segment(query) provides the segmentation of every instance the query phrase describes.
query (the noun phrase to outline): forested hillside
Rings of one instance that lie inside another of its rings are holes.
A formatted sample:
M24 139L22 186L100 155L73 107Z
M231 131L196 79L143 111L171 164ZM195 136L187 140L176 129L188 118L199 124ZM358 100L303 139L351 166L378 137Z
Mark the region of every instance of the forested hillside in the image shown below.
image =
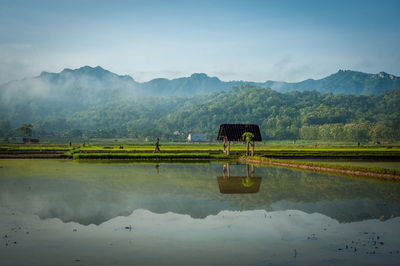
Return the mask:
M184 131L190 130L207 132L211 136L216 133L220 123L259 123L264 139L310 139L333 140L348 140L357 141L366 140L399 139L400 127L400 90L395 90L376 96L335 95L331 93L323 94L315 92L301 92L279 93L269 89L243 86L235 89L230 93L218 93L210 96L201 103L194 106L190 109L174 113L166 120L171 124Z
M290 139L366 141L400 140L400 90L394 90L378 95L348 95L327 93L323 94L313 91L280 93L267 88L253 87L246 84L228 91L220 92L187 98L183 97L158 98L152 97L139 98L135 97L115 100L86 109L54 116L49 115L44 119L38 119L33 125L34 134L39 137L62 136L72 138L111 137L132 137L141 140L147 137L161 137L166 140L184 140L188 133L205 133L209 139L215 140L220 123L252 123L259 124L264 139ZM9 121L2 121L1 126L1 136L13 135L14 129Z

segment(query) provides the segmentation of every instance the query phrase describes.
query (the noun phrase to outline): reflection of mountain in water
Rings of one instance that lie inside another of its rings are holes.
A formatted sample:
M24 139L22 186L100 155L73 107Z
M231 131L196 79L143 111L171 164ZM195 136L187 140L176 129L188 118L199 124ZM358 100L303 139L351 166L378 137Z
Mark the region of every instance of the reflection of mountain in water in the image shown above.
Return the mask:
M64 222L73 221L83 224L99 224L117 216L125 216L140 208L149 210L156 213L172 212L182 214L187 214L195 218L203 218L209 215L218 213L223 210L241 210L258 209L277 210L296 209L311 213L316 212L324 214L342 222L349 222L376 218L387 219L393 216L400 216L400 184L378 182L298 171L272 167L256 167L255 172L256 176L261 176L258 193L242 194L220 194L219 180L214 177L222 175L222 164L201 165L177 164L171 165L163 164L157 169L152 164L77 164L72 162L46 161L39 160L33 161L26 160L13 168L2 161L0 184L0 205L21 211L35 213L42 219L58 217ZM245 171L245 165L231 165L231 176L242 176Z
M268 209L269 211L288 210L300 210L307 213L320 213L333 218L341 222L347 222L360 221L370 219L377 219L386 220L400 215L399 206L386 203L384 201L363 199L355 199L353 200L341 200L329 201L323 200L313 203L280 201L272 204Z

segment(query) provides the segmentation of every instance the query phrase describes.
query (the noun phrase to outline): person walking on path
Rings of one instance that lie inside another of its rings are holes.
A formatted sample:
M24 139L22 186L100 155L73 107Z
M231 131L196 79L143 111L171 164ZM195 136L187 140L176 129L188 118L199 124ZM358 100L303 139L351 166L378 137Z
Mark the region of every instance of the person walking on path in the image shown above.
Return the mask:
M161 152L160 151L159 145L160 147L159 143L159 139L158 137L155 144L155 148L153 152L153 153L157 152Z

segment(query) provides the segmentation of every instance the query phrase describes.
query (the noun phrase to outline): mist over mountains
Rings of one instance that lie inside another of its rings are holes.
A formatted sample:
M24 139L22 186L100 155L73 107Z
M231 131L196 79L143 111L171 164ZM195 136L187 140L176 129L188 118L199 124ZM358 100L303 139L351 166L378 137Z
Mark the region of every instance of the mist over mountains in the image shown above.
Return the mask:
M100 67L85 66L77 69L65 69L59 73L42 72L39 76L11 82L0 86L0 96L8 100L16 96L33 97L81 97L85 98L91 103L96 103L122 96L153 96L160 97L183 96L189 97L196 95L229 90L234 86L239 86L243 84L248 84L252 86L267 87L279 92L300 91L309 91L313 90L323 93L361 94L365 95L372 94L378 95L386 91L400 88L400 78L384 72L376 74L369 74L347 70L341 70L329 76L319 80L309 79L295 83L291 83L279 81L254 82L250 81L222 81L216 77L210 77L203 73L196 73L188 77L172 79L157 78L144 83L136 82L130 75L118 75Z
M85 66L77 69L65 69L59 73L42 72L39 76L11 82L0 86L0 136L16 135L15 128L24 123L32 123L38 136L92 137L134 137L142 139L150 136L161 136L171 139L183 139L186 133L207 133L211 140L220 123L253 123L261 125L263 138L276 139L294 139L298 138L321 139L331 139L323 132L343 132L347 125L347 135L333 136L337 139L376 139L383 136L388 139L400 137L400 78L383 72L374 74L351 71L340 71L325 78L317 80L310 79L296 83L268 81L262 83L242 81L222 81L216 77L210 77L203 73L192 74L191 76L169 80L160 78L141 83L126 75L118 75L102 68Z

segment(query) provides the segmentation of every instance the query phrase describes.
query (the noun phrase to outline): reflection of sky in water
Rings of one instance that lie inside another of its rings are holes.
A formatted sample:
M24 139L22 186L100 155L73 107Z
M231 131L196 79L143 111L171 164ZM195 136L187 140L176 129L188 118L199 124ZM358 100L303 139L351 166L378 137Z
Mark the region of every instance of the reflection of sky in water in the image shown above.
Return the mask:
M223 211L216 215L211 215L201 219L195 219L185 215L171 213L157 214L139 208L127 217L117 217L98 225L83 226L76 223L64 223L57 219L40 220L37 216L21 214L17 212L13 214L1 209L2 231L8 233L9 246L0 246L0 252L7 265L25 264L28 257L31 265L71 264L78 260L82 265L138 264L212 264L217 265L270 264L315 264L322 265L343 264L376 265L385 261L385 265L395 265L400 258L398 251L400 247L400 218L394 218L383 222L375 219L351 223L340 223L326 216L317 213L311 214L293 210L268 212L260 210L238 212L234 211Z
M194 264L292 264L378 264L383 261L387 264L393 264L400 259L400 219L400 189L399 184L378 182L269 167L256 167L254 174L262 180L251 180L260 188L246 195L241 188L246 172L245 165L231 165L230 172L233 183L222 185L242 194L220 194L222 170L222 164L176 165L163 164L156 168L153 164L91 164L46 160L0 160L0 214L2 238L0 253L11 265L24 264L28 257L31 265L80 263L84 265L95 264Z

